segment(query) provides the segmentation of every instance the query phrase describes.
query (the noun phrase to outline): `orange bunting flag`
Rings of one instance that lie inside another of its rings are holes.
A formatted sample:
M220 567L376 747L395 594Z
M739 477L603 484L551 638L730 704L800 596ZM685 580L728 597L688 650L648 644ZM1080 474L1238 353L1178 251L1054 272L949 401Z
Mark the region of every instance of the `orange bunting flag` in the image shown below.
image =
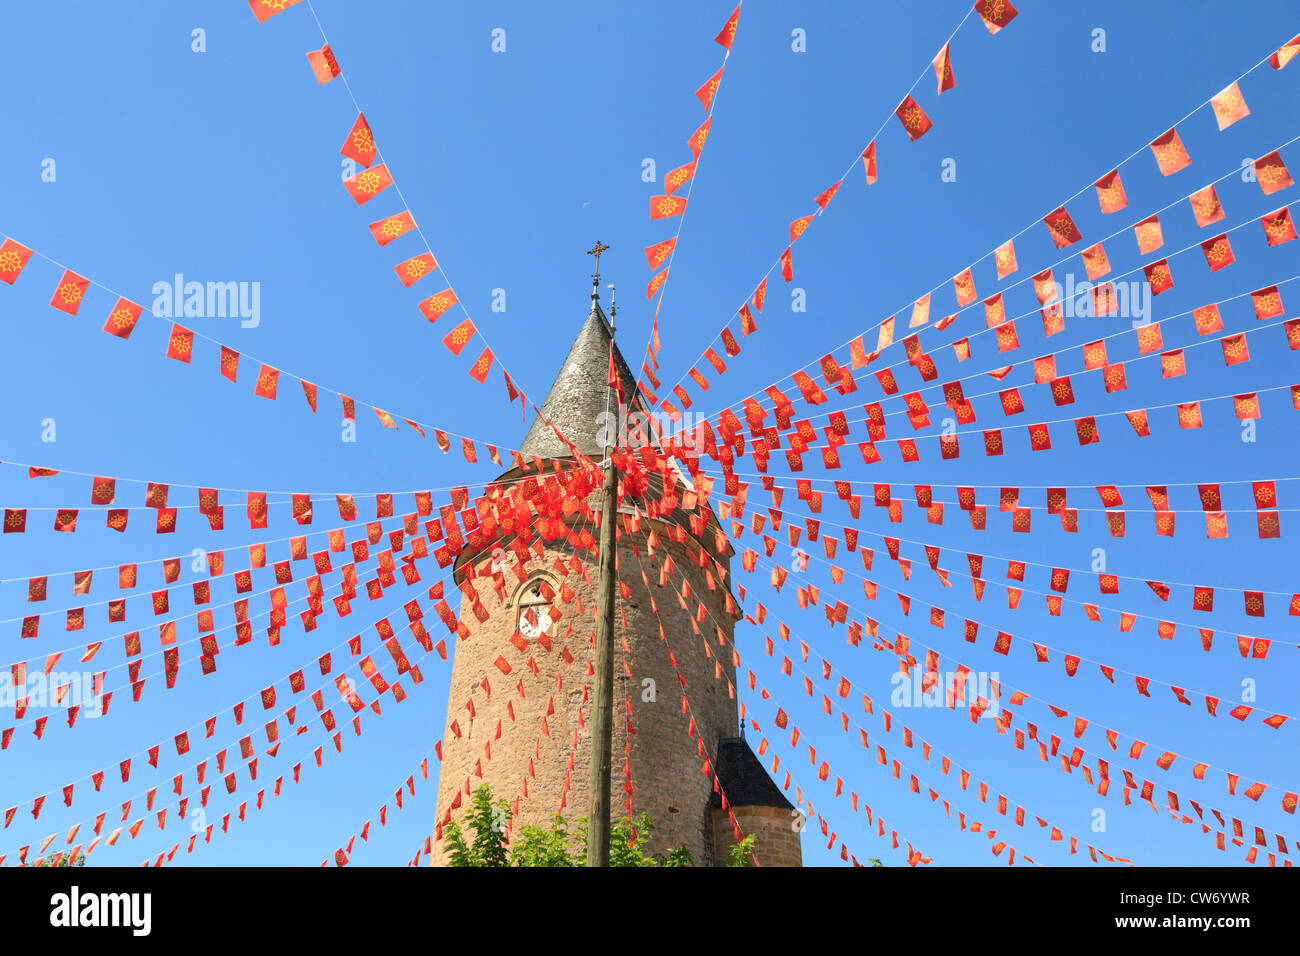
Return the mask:
M1260 221L1265 233L1268 246L1278 245L1296 239L1297 232L1288 207L1284 206L1262 217Z
M1238 84L1234 82L1210 100L1220 132L1251 113L1239 88Z
M12 286L32 255L32 250L28 249L10 238L6 238L3 244L0 244L0 278Z
M1225 218L1225 214L1212 183L1192 194L1189 199L1197 225L1201 228Z
M1010 23L1018 13L1017 9L1007 0L976 0L973 7L980 16L989 32L994 35Z
M674 191L693 177L695 173L697 160L692 160L691 162L676 168L667 173L664 178L664 186L665 194L671 195Z
M666 268L652 278L647 287L647 299L651 299L665 281L669 270Z
M687 203L685 198L665 194L660 196L652 196L650 200L650 217L651 221L681 215L685 210Z
M783 252L780 259L783 280L787 283L791 282L793 278L793 272L791 250L789 246Z
M377 243L382 247L415 228L413 217L409 211L404 212L377 221L370 224L369 228Z
M1211 271L1217 271L1235 262L1235 257L1225 232L1200 244Z
M124 339L129 338L142 312L142 307L123 298L119 298L110 313L103 327L103 331Z
M434 322L459 301L453 290L449 288L426 299L419 303L419 308L421 312L430 322Z
M1300 34L1281 47L1274 53L1270 56L1270 64L1275 70L1279 70L1285 67L1300 51Z
M978 297L976 291L971 268L968 268L952 279L957 303L960 307L964 307L974 302Z
M89 285L89 280L78 275L66 269L49 304L54 308L73 316L77 314L86 290Z
M1057 249L1065 248L1074 243L1081 240L1081 234L1070 216L1063 206L1058 208L1043 219L1054 242Z
M715 39L716 41L730 52L736 31L741 7L739 3Z
M262 364L256 383L255 394L272 400L276 398L279 371L268 365Z
M995 250L994 256L997 269L998 278L1002 279L1016 271L1018 267L1014 249L1014 240L1010 239Z
M357 162L364 167L369 167L376 157L376 148L371 130L363 114L359 114L340 151L342 155Z
M1253 163L1256 179L1266 196L1294 184L1278 152L1275 150L1257 160Z
M443 340L444 345L455 355L459 355L465 346L473 337L476 331L475 327L471 319L467 318L453 329L448 334Z
M250 8L261 24L263 22L296 4L301 0L249 0Z
M1117 168L1096 181L1095 185L1102 214L1112 213L1121 210L1127 206L1127 199Z
M938 83L938 94L955 87L955 79L951 63L949 43L946 43L932 61Z
M877 179L876 152L874 139L864 151L862 156L867 184L872 185L876 183Z
M438 267L431 251L420 255L415 256L395 266L394 271L404 286L408 288Z
M896 115L904 127L912 141L916 141L928 131L934 125L916 101L909 94L896 110Z
M485 347L483 351L469 371L469 375L481 384L484 384L493 362L494 356L490 349Z
M831 200L842 183L842 180L837 182L825 190L816 197L815 201L823 212Z
M1153 251L1163 245L1163 238L1161 225L1156 215L1153 215L1135 225L1134 229L1140 252L1146 254Z
M673 251L677 240L674 237L650 246L644 250L649 267L653 270L658 269Z
M393 184L393 180L387 169L385 164L381 163L372 169L363 170L354 175L343 180L343 184L358 205L365 203Z
M688 141L688 145L697 160L709 134L711 123L711 118L709 118L694 132Z
M1189 165L1191 160L1178 135L1175 127L1156 139L1149 144L1163 176L1168 176L1179 171Z
M710 112L713 100L720 82L724 67L720 67L718 71L696 91L697 98L701 101L706 113Z
M341 70L330 46L327 42L323 47L318 50L309 51L306 55L313 70L319 84L323 85L339 75Z
M193 332L177 324L173 324L170 336L167 357L187 363L191 361L192 351Z

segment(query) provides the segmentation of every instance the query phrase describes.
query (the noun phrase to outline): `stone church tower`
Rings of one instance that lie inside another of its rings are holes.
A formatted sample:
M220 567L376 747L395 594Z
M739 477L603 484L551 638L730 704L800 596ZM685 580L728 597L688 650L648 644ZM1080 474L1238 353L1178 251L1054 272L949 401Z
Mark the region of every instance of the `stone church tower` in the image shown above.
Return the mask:
M643 519L635 534L624 530L618 546L619 578L631 591L620 599L615 638L611 816L626 818L625 766L630 765L633 815L648 812L657 826L648 853L687 845L697 866L724 865L734 831L710 778L702 773L701 743L744 833L756 833L759 865L801 865L800 847L789 801L771 781L738 731L737 681L730 646L738 611L727 611L730 574L711 591L697 559L702 547L729 569L732 550L716 553L718 523L711 510L703 509L708 519L703 535L688 534L684 544L673 540L667 521ZM491 618L477 625L467 599L459 610L473 635L456 643L443 743L436 822L461 818L469 804L469 792L485 782L518 809L512 833L527 824L547 825L561 811L573 833L586 811L591 738L591 701L583 705L599 575L595 556L559 538L529 559L523 582L507 571L504 600L488 586L478 590ZM590 312L519 450L528 470L512 467L499 477L508 482L532 472L534 455L550 465L571 455L543 418L553 421L580 453L599 463L604 454L598 434L607 405L611 328L593 287ZM558 625L528 610L549 604L540 592L564 584L577 593ZM635 395L634 377L616 346L612 352L625 396ZM490 541L478 553L459 556L454 580L460 584L467 560L480 565L494 547ZM558 575L557 559L569 565L576 553L587 574ZM657 585L667 555L675 565L667 587ZM577 513L566 519L571 528L598 532ZM691 713L683 714L682 687L671 664L674 658L683 679ZM683 609L677 597L683 576L689 583L691 598ZM445 863L445 840L434 843L433 864ZM704 602L709 616L693 630L698 601ZM587 503L599 513L601 491L597 486ZM659 538L651 559L646 542L653 528ZM726 633L727 647L719 647L714 623ZM675 517L689 531L689 515L679 508ZM500 656L512 667L508 676L495 664ZM632 706L630 739L624 697ZM693 717L696 736L687 735Z

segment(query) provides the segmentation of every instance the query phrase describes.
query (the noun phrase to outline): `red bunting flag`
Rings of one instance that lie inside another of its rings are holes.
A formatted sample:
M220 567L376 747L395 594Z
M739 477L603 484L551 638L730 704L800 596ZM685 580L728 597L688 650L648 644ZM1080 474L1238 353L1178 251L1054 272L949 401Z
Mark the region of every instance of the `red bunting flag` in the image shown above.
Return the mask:
M950 45L947 42L935 57L932 62L938 82L938 94L955 87L955 79L951 63L950 50Z
M309 51L306 55L319 84L323 85L339 75L341 70L330 46L327 42L323 47L318 50Z
M393 180L387 169L385 164L381 163L372 169L363 170L354 175L343 180L343 184L358 205L365 203L393 184Z
M1211 99L1211 103L1220 131L1224 130L1250 113L1236 81Z
M263 22L296 4L301 0L249 0L250 8L261 24Z
M483 351L469 371L469 375L481 384L484 384L488 373L492 365L494 356L490 349L485 347Z
M792 221L789 226L789 236L791 244L797 240L803 233L811 222L814 216L810 215Z
M1063 206L1058 208L1043 219L1048 229L1050 235L1058 249L1065 248L1082 238L1080 232L1067 211ZM1098 189L1100 196L1100 185Z
M1178 135L1176 127L1154 140L1149 144L1163 176L1168 176L1179 171L1189 165L1191 161L1189 156Z
M658 269L673 251L677 240L673 238L651 245L644 250L649 267L653 270Z
M177 324L173 324L169 340L169 346L166 355L170 358L187 363L189 363L192 355L193 332Z
M1272 246L1293 240L1297 237L1297 232L1288 207L1284 206L1262 217L1260 221L1265 233L1267 244Z
M664 176L664 186L665 194L671 195L677 189L693 177L696 169L697 159L672 170Z
M1279 70L1285 67L1300 51L1300 35L1297 36L1277 50L1270 58L1270 64L1275 70Z
M3 244L0 244L0 278L12 286L32 255L32 251L10 238L6 238Z
M876 151L874 139L872 140L862 154L866 179L868 185L876 184L877 178Z
M1127 200L1121 179L1116 168L1097 181L1095 185L1102 213L1111 213L1121 210L1127 206Z
M1275 150L1255 161L1254 166L1256 178L1265 196L1294 184L1278 152Z
M119 298L110 313L103 327L103 331L124 339L129 338L142 312L142 307L123 298Z
M357 162L364 167L369 167L376 157L376 148L372 132L363 114L359 113L340 151L342 155Z
M431 251L426 253L415 256L395 266L394 271L404 286L408 288L438 267Z
M1015 18L1018 12L1016 8L1007 0L976 0L973 7L980 16L989 32L995 35Z
M467 318L449 332L443 340L444 345L455 355L459 355L463 348L473 337L476 331L474 324L471 319Z
M378 220L370 224L369 228L375 240L381 247L386 245L415 228L413 217L409 211L404 212Z
M651 221L681 215L685 210L687 203L685 198L665 194L660 196L652 196L650 200L650 217Z
M710 112L713 100L720 82L724 67L720 67L718 71L696 91L697 98L701 101L706 113Z
M711 122L711 118L709 118L696 130L688 140L688 145L697 160L707 139L710 130Z
M70 315L76 316L90 281L66 269L50 302L51 306Z
M738 23L741 6L738 4L720 32L714 40L730 52L733 43Z
M907 132L912 142L917 140L932 128L932 122L915 100L910 95L896 108L895 113Z
M419 303L419 308L421 312L430 322L434 322L459 301L453 290L449 288L439 293L433 295Z
M279 370L263 363L259 372L255 389L255 394L272 400L276 398Z
M647 299L651 299L663 284L670 270L666 268L652 278L647 287Z

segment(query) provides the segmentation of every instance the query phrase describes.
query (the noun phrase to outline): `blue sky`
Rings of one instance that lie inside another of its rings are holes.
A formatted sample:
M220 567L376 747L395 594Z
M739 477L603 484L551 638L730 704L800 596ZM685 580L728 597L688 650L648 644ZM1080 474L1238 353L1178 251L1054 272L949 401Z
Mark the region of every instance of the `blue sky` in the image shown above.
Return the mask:
M896 313L1092 182L1296 34L1300 25L1285 3L1022 4L1019 18L993 38L972 15L951 43L957 86L936 99L930 59L968 10L966 3L786 5L749 0L721 88L660 316L666 385L681 375L785 248L788 221L810 212L919 75L914 94L936 126L913 144L891 118L878 139L879 182L868 189L857 166L826 213L796 245L793 286L773 278L758 332L694 410L716 412ZM401 207L392 192L359 209L342 189L340 146L355 116L341 83L317 87L303 55L321 40L305 4L259 26L245 5L54 3L12 9L0 40L10 146L0 153L0 232L147 306L155 283L173 278L260 283L260 322L199 318L191 326L230 347L394 413L511 448L524 430L496 372L481 389L439 342L454 320L429 328L414 304L436 288L403 290L389 269L416 249L412 238L378 249L366 224ZM722 51L712 40L732 4L352 4L320 0L314 6L409 205L468 310L528 396L542 398L586 312L592 242L612 245L601 266L620 289L619 336L634 367L650 327L643 249L674 227L647 221L646 157L663 173L691 158L685 142L704 117L693 91L718 68ZM1248 486L1224 486L1230 538L1205 541L1194 488L1173 488L1178 536L1156 538L1141 487L1126 488L1128 537L1111 539L1089 488L1071 488L1080 533L1067 536L1041 511L1025 536L991 507L988 531L973 532L952 505L941 529L908 505L898 526L864 503L861 528L942 545L954 587L942 590L912 544L913 578L905 584L877 541L875 609L850 574L841 588L813 561L808 579L922 644L1092 721L1081 745L1103 752L1102 726L1151 742L1134 775L1289 838L1295 821L1277 808L1297 752L1294 721L1277 731L1180 706L1165 687L1146 700L1085 664L1076 678L1031 659L1026 638L1223 699L1227 711L1252 681L1260 713L1287 710L1297 670L1282 596L1270 595L1267 618L1245 618L1238 594L1219 591L1213 616L1192 612L1186 588L1161 605L1137 579L1101 604L1189 624L1162 642L1148 619L1121 635L1113 610L1091 625L1075 604L1053 619L1042 611L1047 571L1031 567L1021 610L1007 611L1000 563L989 557L985 601L971 600L965 551L1085 569L1104 548L1107 570L1135 578L1292 592L1290 513L1279 540L1256 540ZM355 442L343 441L337 399L324 393L314 416L290 380L274 404L252 394L255 366L228 383L208 342L189 366L166 359L167 324L146 315L128 343L99 332L113 297L93 287L75 319L47 307L60 271L35 258L14 288L0 288L7 349L0 475L5 507L86 507L90 480L64 475L32 482L10 462L173 483L173 504L193 505L193 486L325 494L445 488L495 477L407 430L386 431L362 408ZM1225 482L1289 476L1296 463L1286 391L1260 395L1264 414L1250 443L1226 402L1207 403L1200 431L1178 430L1171 409L1151 412L1153 436L1139 441L1120 417L1100 418L1101 444L1080 449L1055 425L1052 452L1029 454L1021 423L1287 386L1296 380L1280 327L1249 335L1252 361L1227 369L1214 343L1188 349L1188 375L1162 382L1149 359L1130 367L1128 391L1108 397L1091 374L1074 378L1077 403L1063 410L1026 388L1027 415L1008 422L984 398L976 428L1005 424L1008 454L985 459L970 435L958 460L939 462L931 439L917 464L846 465L842 478L893 483L900 498L916 483L986 485L980 500L995 503L997 487L1067 485ZM424 591L400 587L344 624L329 617L309 636L288 627L280 647L223 645L216 678L184 664L176 692L152 677L139 705L118 690L110 717L68 729L56 714L40 744L22 727L4 754L0 806L21 806L0 847L6 853L157 784L162 795L183 763L168 746L171 735L306 665L368 621ZM317 864L360 828L417 766L444 722L447 666L424 661L425 683L344 738L344 752L184 861L214 865ZM1137 863L1241 864L1244 848L1221 853L1199 832L1093 791L957 713L891 706L896 720L1027 810L1029 828L998 827L1016 848L1051 866L1076 862L1038 831L1034 815ZM798 751L773 745L856 856L907 862L816 780L806 741L902 835L941 864L996 864L987 846L893 778L762 653L761 632L739 630L740 653L804 731ZM1090 188L1069 206L1086 242L1058 254L1040 225L1015 243L1022 277L1124 227L1298 135L1295 64L1279 73L1265 65L1241 82L1252 115L1221 133L1207 107L1178 126L1193 165L1163 178L1146 149L1121 169L1130 208L1103 218ZM182 556L186 583L193 549L237 548L254 540L228 492L228 531L209 533L191 508L171 539L155 536L137 512L126 534L111 533L87 510L76 536L51 534L52 512L29 512L29 534L0 539L0 609L6 619L24 616L27 576ZM1217 188L1228 218L1199 231L1184 203L1161 215L1168 252L1235 225L1236 264L1211 276L1197 250L1171 260L1175 287L1154 301L1155 320L1300 274L1300 243L1266 248L1256 218L1295 198L1229 176ZM879 703L890 697L892 658L844 645L843 630L771 593L761 564L747 588L814 647L807 670L816 681L823 658ZM433 820L433 779L356 854L359 864L401 863L413 856ZM864 729L968 815L991 822L997 815L903 744L855 709ZM943 382L1000 364L987 335L972 340L973 359L959 367L945 343L984 326L970 311L948 332L923 335ZM1034 315L1019 321L1019 361L1121 331L1122 320L1075 319L1048 344ZM118 633L96 608L75 641L46 619L39 641L20 643L12 620L0 638L9 657L38 655ZM92 862L135 864L189 838L189 828L148 823L137 840L95 852ZM1260 804L1227 795L1221 772L1191 780L1195 759L1272 784ZM268 782L325 739L316 723L261 766ZM118 759L162 741L160 769L113 784ZM1116 273L1146 264L1126 234L1105 243ZM110 774L101 795L81 781L70 811L57 796L62 785L102 767ZM1243 660L1235 650L1237 632L1275 639L1267 661ZM1247 299L1222 306L1227 332L1256 326ZM1070 727L1033 702L1018 716L1068 738ZM1198 341L1186 316L1165 328L1166 348ZM50 610L75 604L67 577L51 580ZM1026 284L1007 294L1010 316L1037 307ZM225 716L202 755L244 734ZM803 842L807 862L839 862L812 833ZM1021 638L1009 659L991 653L998 628ZM282 504L264 539L296 532ZM1194 627L1213 617L1215 648L1202 653ZM982 621L980 644L961 642L961 617ZM999 287L986 260L974 275L982 295ZM1069 596L1095 600L1095 585L1075 574ZM828 489L824 522L851 522ZM923 621L931 602L949 611L942 632ZM161 585L158 564L141 568L141 594ZM771 704L746 696L757 721L770 728ZM101 667L123 662L120 640L100 650ZM24 809L37 793L51 794L37 824ZM138 506L144 487L118 482L119 498ZM1112 361L1137 355L1130 336L1111 346ZM100 571L88 603L116 596ZM1149 751L1185 754L1165 774ZM914 598L911 617L901 616L892 587ZM215 787L208 823L229 809ZM228 581L214 588L214 604L235 599ZM1282 508L1293 507L1293 482L1278 485ZM953 311L946 285L931 315ZM862 375L861 402L881 397Z

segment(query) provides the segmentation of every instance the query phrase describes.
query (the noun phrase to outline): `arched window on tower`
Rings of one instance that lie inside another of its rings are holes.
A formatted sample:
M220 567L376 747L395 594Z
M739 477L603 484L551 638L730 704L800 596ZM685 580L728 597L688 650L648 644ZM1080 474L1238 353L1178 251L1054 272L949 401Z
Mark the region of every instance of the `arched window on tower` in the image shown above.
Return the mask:
M548 633L554 623L548 612L555 593L555 588L546 575L535 575L522 585L516 597L516 628L522 636L531 640L535 640Z

